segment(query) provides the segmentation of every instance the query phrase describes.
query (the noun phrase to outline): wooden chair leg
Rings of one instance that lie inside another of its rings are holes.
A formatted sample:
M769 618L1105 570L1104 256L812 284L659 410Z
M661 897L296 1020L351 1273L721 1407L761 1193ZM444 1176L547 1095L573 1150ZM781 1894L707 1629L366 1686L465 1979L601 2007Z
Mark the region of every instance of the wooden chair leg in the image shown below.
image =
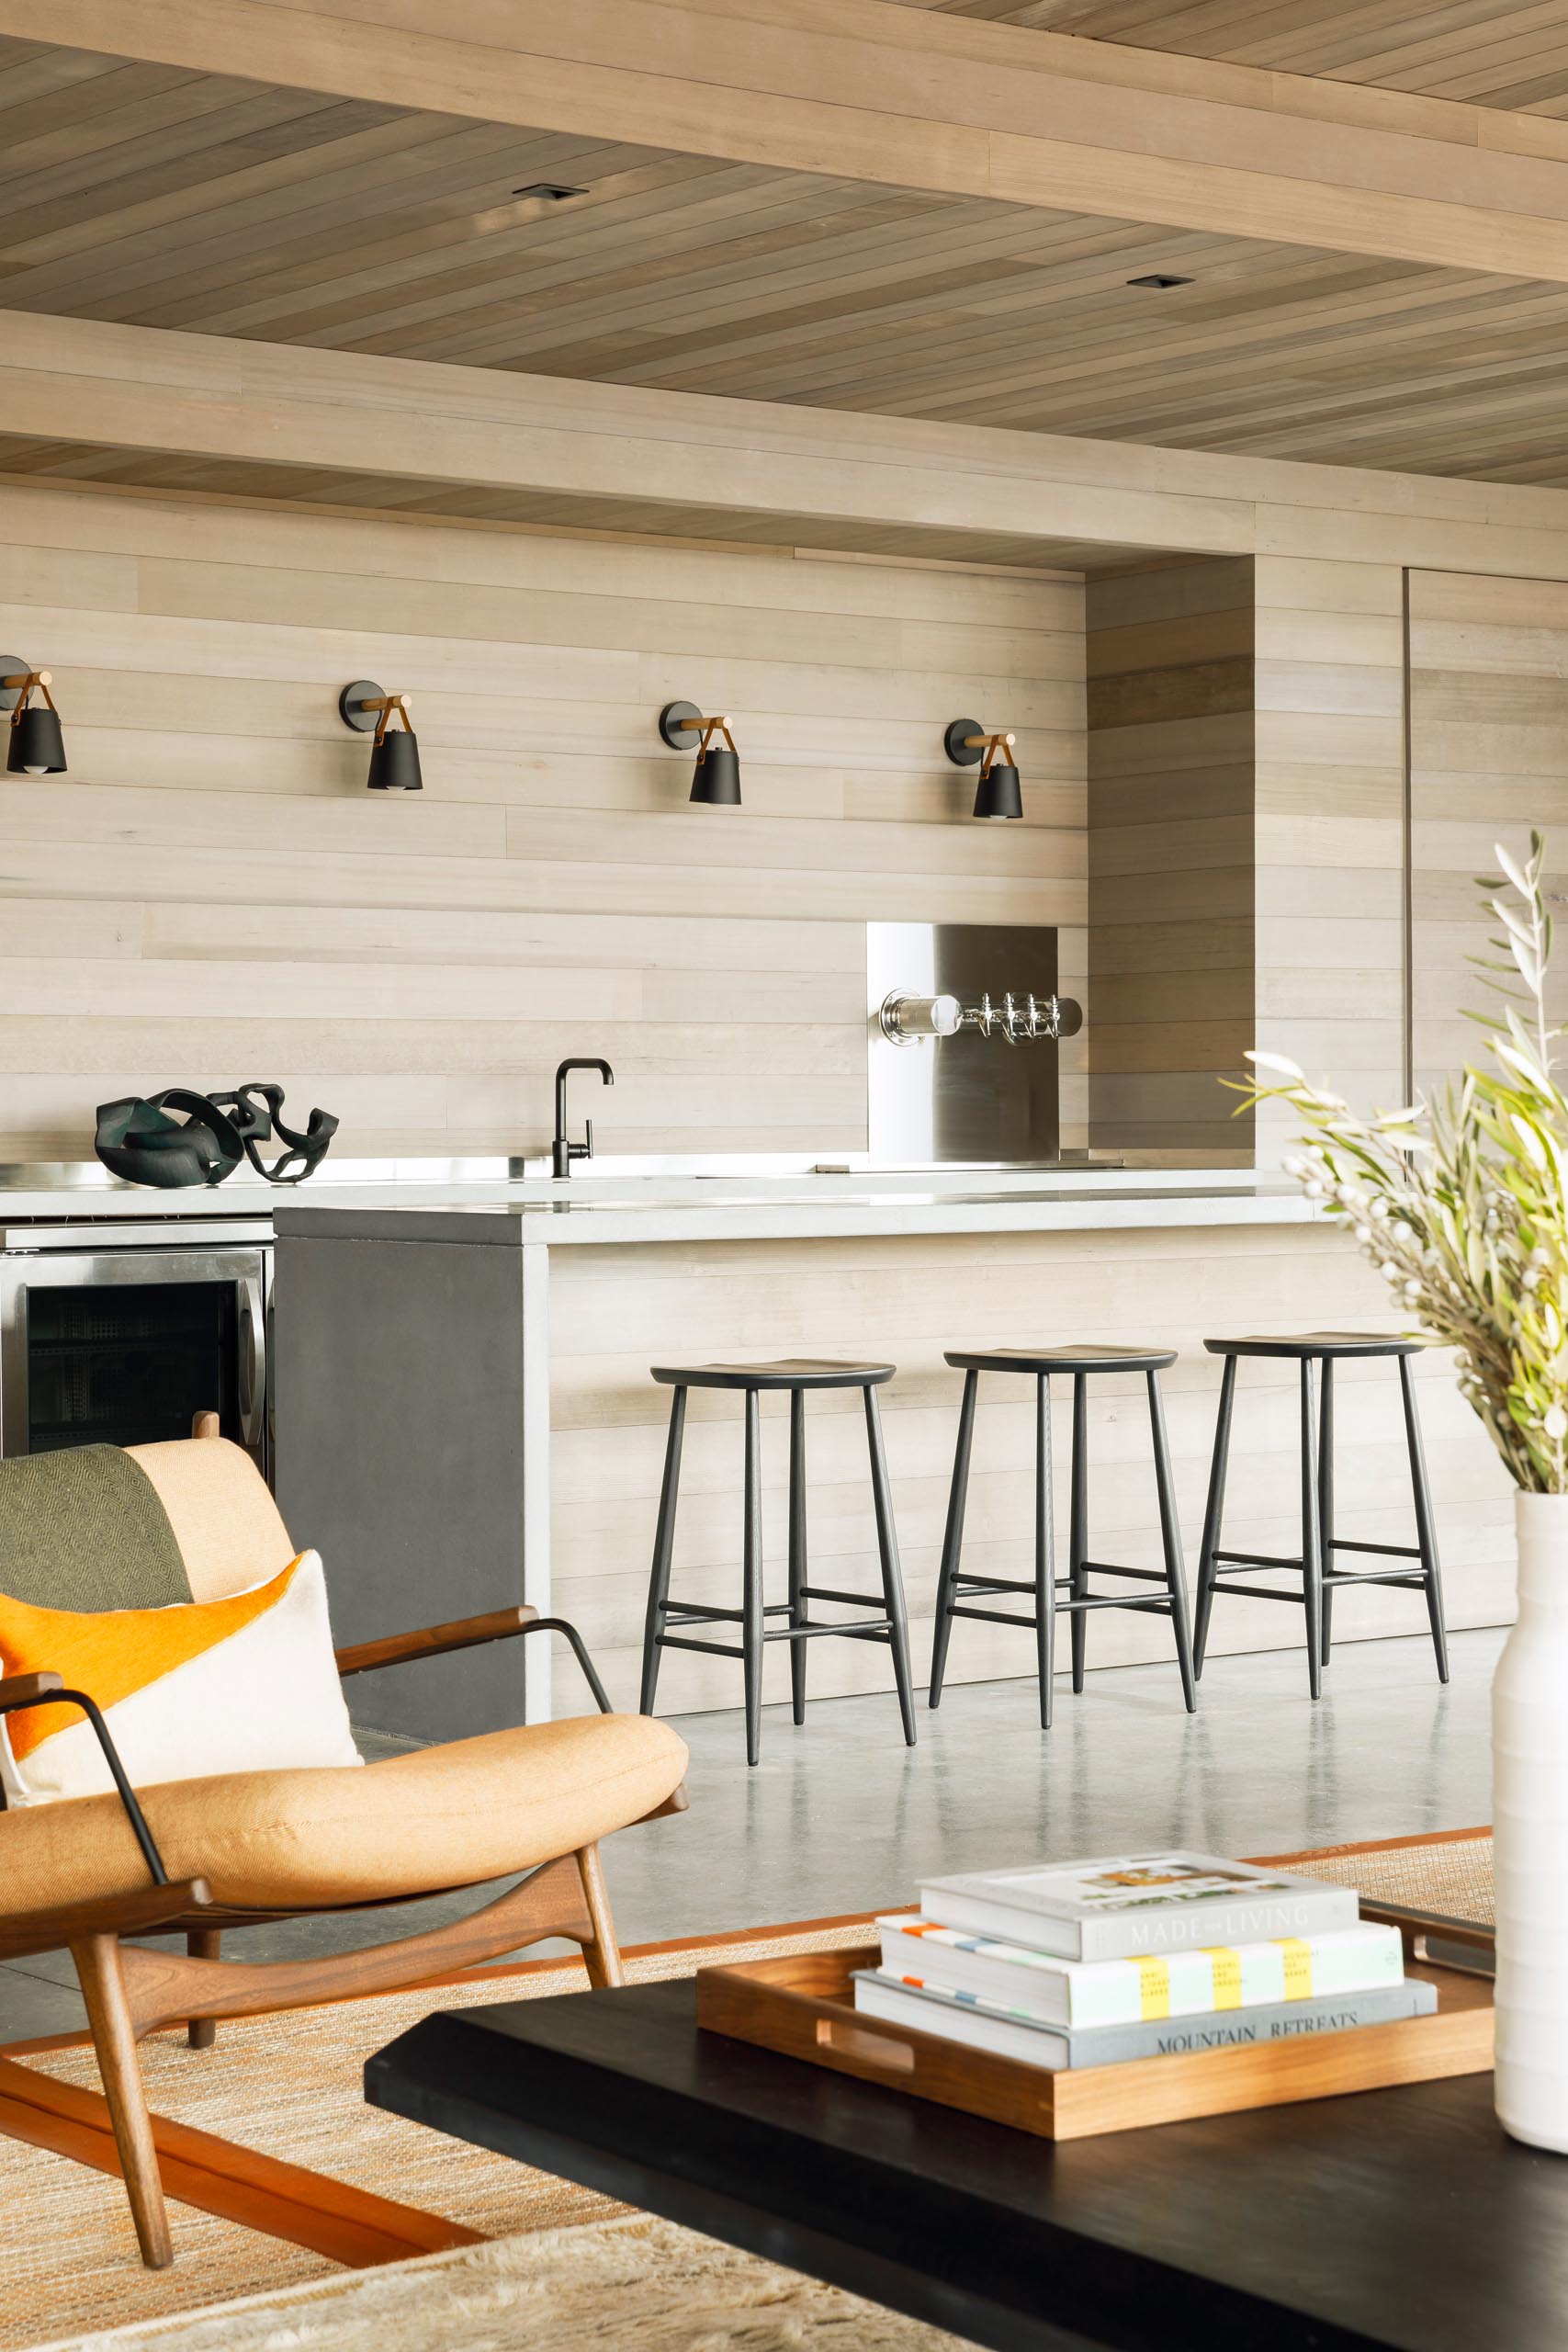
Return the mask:
M217 1929L197 1928L186 1930L186 1951L192 1959L217 1961L221 1958L221 1931ZM192 2049L209 2049L216 2043L217 2021L211 2018L192 2018L187 2025L187 2042Z
M73 1943L70 1948L81 1987L142 2260L149 2268L164 2268L175 2259L155 2149L120 1963L120 1948L117 1937L101 1933Z
M619 1951L613 1917L597 1844L579 1849L576 1858L589 1916L593 1927L593 1941L583 1945L583 1956L592 1986L598 1988L623 1986L626 1981Z

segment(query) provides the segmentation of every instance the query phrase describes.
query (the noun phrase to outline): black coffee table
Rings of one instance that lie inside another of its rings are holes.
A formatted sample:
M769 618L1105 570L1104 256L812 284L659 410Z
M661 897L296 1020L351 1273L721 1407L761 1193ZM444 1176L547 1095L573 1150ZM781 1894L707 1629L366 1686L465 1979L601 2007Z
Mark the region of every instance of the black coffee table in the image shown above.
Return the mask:
M691 1980L434 2015L371 2058L365 2075L372 2103L541 2167L1006 2352L1562 2352L1568 2344L1568 2162L1510 2143L1495 2123L1488 2075L1055 2145L697 2030Z

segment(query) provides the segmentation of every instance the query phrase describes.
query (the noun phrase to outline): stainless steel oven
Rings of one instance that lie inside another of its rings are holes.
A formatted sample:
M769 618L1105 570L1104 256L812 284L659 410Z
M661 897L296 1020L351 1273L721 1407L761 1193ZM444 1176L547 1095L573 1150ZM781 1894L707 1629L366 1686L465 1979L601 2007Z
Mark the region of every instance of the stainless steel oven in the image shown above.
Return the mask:
M126 1445L188 1436L197 1411L217 1410L223 1433L243 1446L271 1476L267 1311L272 1250L250 1227L8 1227L0 1237L0 1453L9 1456L95 1442Z

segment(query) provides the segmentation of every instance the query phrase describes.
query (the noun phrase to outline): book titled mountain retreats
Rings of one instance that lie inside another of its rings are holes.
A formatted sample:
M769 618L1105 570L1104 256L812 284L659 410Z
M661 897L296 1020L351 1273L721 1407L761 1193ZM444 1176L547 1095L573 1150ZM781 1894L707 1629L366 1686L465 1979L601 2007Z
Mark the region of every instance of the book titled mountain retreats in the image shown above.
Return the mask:
M927 1921L974 1934L1000 1938L1073 1960L1096 1960L1316 1935L1357 1924L1358 1900L1354 1890L1286 1872L1188 1852L1154 1852L1077 1863L960 1875L927 1882L920 1889L921 1913Z

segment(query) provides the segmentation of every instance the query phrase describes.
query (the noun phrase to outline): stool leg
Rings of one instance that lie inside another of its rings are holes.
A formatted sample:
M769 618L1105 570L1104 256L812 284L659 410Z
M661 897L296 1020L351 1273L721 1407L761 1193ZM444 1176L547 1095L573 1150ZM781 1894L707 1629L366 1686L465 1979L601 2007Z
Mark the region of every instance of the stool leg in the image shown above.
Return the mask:
M1426 1578L1426 1594L1439 1682L1446 1684L1450 1679L1439 1563L1410 1360L1403 1356L1398 1360L1419 1548Z
M1052 1419L1048 1375L1037 1375L1035 1530L1035 1615L1041 1727L1050 1729L1053 1710L1054 1634L1056 1600L1053 1517Z
M912 1695L906 1611L890 1487L875 1388L868 1384L863 1390L872 1483L886 1614L890 1622L889 1641L906 1743L913 1747L917 1738Z
M1332 1573L1335 1562L1334 1532L1334 1365L1332 1358L1325 1358L1321 1368L1318 1431L1318 1504L1319 1543L1324 1570ZM1330 1660L1334 1589L1325 1585L1322 1594L1322 1663L1325 1668Z
M688 1390L677 1385L673 1394L646 1616L639 1712L647 1715L653 1713L671 1574L678 1489Z
M790 1433L788 1553L790 1624L793 1629L805 1623L807 1612L801 1592L807 1578L807 1547L804 1392L796 1388L790 1393ZM793 1720L797 1726L806 1720L806 1641L795 1639L789 1644Z
M1237 1358L1228 1354L1224 1360L1200 1558L1198 1600L1194 1637L1195 1674L1201 1676L1218 1566L1214 1554L1219 1548L1235 1385Z
M1317 1520L1317 1493L1314 1471L1314 1427L1313 1359L1304 1356L1301 1364L1300 1414L1301 1421L1301 1501L1303 1566L1310 1693L1314 1702L1321 1694L1322 1679L1323 1610L1322 1557Z
M745 1394L745 1432L742 1628L743 1669L748 1766L756 1766L760 1753L763 1616L760 1405L759 1391L749 1387Z
M1153 1369L1146 1374L1152 1440L1162 1542L1177 1652L1187 1712L1196 1713L1195 1675L1185 1572L1158 1374Z
M929 1703L934 1710L940 1703L953 1623L952 1611L956 1595L977 1394L978 1374L971 1369L965 1374L936 1600Z
M1085 1564L1088 1549L1087 1376L1079 1374L1074 1375L1069 1520L1069 1571L1071 1598L1080 1600L1088 1593L1089 1578ZM1087 1619L1086 1611L1075 1610L1071 1615L1072 1686L1075 1693L1081 1693L1084 1684Z

